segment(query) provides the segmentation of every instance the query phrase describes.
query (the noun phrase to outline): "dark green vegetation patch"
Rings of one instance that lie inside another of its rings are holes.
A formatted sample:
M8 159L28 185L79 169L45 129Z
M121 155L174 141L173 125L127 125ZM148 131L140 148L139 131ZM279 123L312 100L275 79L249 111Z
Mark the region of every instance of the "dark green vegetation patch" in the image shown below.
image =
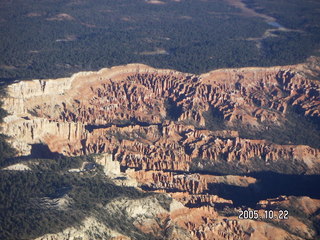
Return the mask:
M277 25L273 26L269 24L263 18L244 15L240 10L220 0L199 1L195 0L172 1L164 0L162 4L153 4L143 0L106 0L84 1L63 0L55 1L18 0L16 1L3 1L0 5L0 78L4 80L35 78L50 78L66 76L78 71L99 69L105 67L137 62L161 68L171 68L185 72L200 73L218 68L231 67L285 65L302 62L319 48L319 29L320 15L318 14L319 4L316 0L303 2L296 0L280 1L271 1L253 0L247 1L249 7L260 8L256 10L274 16L280 25L295 30L273 32L275 36L261 39L267 29L278 29Z
M12 148L12 146L7 142L8 138L6 135L0 133L0 167L4 166L6 163L6 159L7 159L14 156L16 154L16 150ZM3 121L3 117L4 119L8 114L2 107L3 104L1 100L0 103L0 125ZM0 98L5 96L5 86L1 85L0 86Z
M86 217L92 216L99 217L99 213L104 212L101 209L104 205L118 197L126 197L130 199L136 199L145 197L152 194L141 192L131 187L123 187L117 186L103 176L102 170L98 167L95 172L75 173L69 173L65 170L74 167L80 167L84 161L92 161L92 157L84 157L49 159L35 159L24 162L32 167L32 171L10 171L0 170L0 239L29 239L41 236L48 233L55 233L63 231L67 227L78 227ZM146 236L134 227L133 223L124 219L114 222L114 219L104 217L101 221L108 226L128 233L135 239L151 239L150 236ZM65 198L68 202L64 207L53 203L60 198ZM160 196L155 196L165 206L168 200ZM126 221L126 225L119 229L122 221Z

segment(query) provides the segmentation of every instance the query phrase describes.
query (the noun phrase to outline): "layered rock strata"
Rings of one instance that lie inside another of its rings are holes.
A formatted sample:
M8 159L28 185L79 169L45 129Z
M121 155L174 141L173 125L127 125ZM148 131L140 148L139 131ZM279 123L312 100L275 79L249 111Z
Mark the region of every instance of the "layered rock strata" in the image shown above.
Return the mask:
M179 209L173 213L164 211L158 216L162 223L146 220L136 222L136 226L146 232L161 226L159 232L170 220L183 229L186 239L270 239L277 236L292 237L290 233L266 223L250 220L240 220L235 217L225 219L217 214L214 205L232 206L231 200L221 198L208 192L209 184L220 183L227 183L231 185L245 187L255 183L256 179L236 176L220 177L190 172L196 168L206 170L207 164L211 166L232 166L236 168L245 167L248 172L281 162L290 167L301 166L306 174L320 173L320 149L305 145L283 145L260 139L245 138L233 127L238 126L255 131L265 131L273 127L285 127L290 120L287 115L290 108L299 109L300 116L316 122L320 121L320 81L307 79L303 65L265 68L224 69L197 76L170 70L158 70L142 64L132 64L93 72L77 73L70 78L42 80L22 81L9 85L3 105L10 115L4 119L1 132L11 137L11 142L21 155L37 154L35 146L41 144L48 147L50 151L69 156L93 154L104 154L96 161L105 166L105 173L110 177L118 176L125 172L136 181L128 181L126 185L139 186L145 189L167 193L184 205L193 207ZM209 127L206 115L210 113L226 127L222 129L218 127L219 123L215 122L217 131ZM266 228L272 228L272 235Z
M32 145L41 143L47 145L51 151L71 156L95 153L109 153L125 168L132 168L146 170L154 170L189 171L191 159L204 159L214 162L221 162L248 165L256 158L265 165L278 161L292 162L297 161L304 165L307 172L318 172L319 149L301 145L281 145L263 140L255 140L242 138L237 131L225 130L211 131L202 129L206 126L205 113L210 109L214 109L214 114L218 115L229 127L234 124L253 127L257 129L272 125L283 125L287 122L286 113L288 106L298 106L303 116L319 120L320 109L319 82L305 78L301 66L263 68L224 69L197 76L170 70L159 70L138 63L107 69L103 69L98 72L86 72L75 74L70 78L43 80L21 81L8 86L8 96L3 99L4 107L10 114L2 125L2 132L13 138L12 142L22 156L32 152ZM174 118L173 121L165 120Z

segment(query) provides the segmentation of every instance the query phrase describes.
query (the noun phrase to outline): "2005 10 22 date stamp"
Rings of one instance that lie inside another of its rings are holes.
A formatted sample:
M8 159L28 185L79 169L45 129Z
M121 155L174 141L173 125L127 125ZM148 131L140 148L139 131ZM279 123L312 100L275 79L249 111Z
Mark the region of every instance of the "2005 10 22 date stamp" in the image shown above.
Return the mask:
M239 213L238 218L240 219L259 220L284 220L289 219L289 211L287 210L276 210L278 211L272 210L266 210L262 211L254 210L240 210Z

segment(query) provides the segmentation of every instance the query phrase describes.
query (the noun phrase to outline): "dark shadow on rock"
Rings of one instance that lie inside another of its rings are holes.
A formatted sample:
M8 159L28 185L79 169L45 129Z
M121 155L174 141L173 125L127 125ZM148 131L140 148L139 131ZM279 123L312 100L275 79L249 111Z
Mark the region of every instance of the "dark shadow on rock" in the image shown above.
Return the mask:
M273 198L277 197L281 195L292 196L308 196L312 198L320 199L320 175L306 175L282 174L271 172L258 172L250 174L247 175L258 179L257 183L249 185L248 187L243 187L230 185L221 183L217 184L209 184L208 192L217 195L222 198L229 199L233 201L235 206L240 206L255 207L257 202L269 198Z
M181 115L183 111L182 106L178 106L176 102L173 99L169 98L165 100L165 106L167 114L167 118L170 120L177 121Z
M87 124L85 127L85 129L91 133L93 130L97 129L101 129L110 128L111 126L115 126L118 128L122 128L130 126L134 126L138 125L142 127L155 126L160 126L162 125L158 123L154 123L142 122L133 117L129 120L125 122L122 123L118 122L117 124L117 122L105 124Z
M233 208L233 205L229 203L209 203L205 202L201 203L200 202L198 203L187 203L185 206L189 208L198 208L204 206L214 206L215 210L224 210L226 207Z
M55 152L51 152L47 145L41 144L32 144L31 153L30 155L24 156L19 156L6 159L2 164L1 167L5 167L8 166L25 161L31 160L34 159L42 159L40 158L47 159L53 159L64 158L65 156L59 153Z
M30 158L52 158L54 159L59 157L63 157L63 155L59 153L55 152L51 152L51 151L47 145L41 144L33 144L31 150Z
M60 157L65 157L61 154L56 152L52 152L47 145L41 144L32 144L31 152L30 155L24 156L15 157L7 160L11 163L10 164L16 163L22 160L29 160L37 158L52 159L56 159Z

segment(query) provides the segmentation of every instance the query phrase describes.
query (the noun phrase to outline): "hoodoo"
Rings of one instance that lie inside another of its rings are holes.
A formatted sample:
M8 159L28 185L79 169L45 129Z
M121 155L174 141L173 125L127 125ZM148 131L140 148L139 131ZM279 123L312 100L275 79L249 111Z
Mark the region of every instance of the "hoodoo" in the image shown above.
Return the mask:
M94 72L84 72L76 74L69 78L57 79L22 81L9 85L3 107L9 112L2 125L2 132L10 137L11 144L18 150L18 155L37 157L39 146L46 147L50 152L70 156L101 154L108 157L96 161L105 166L107 175L111 174L121 185L138 186L145 190L166 193L181 203L176 210L162 210L150 218L158 217L165 227L170 221L182 229L177 236L184 237L175 239L243 239L247 236L254 236L258 238L263 235L266 228L272 228L272 236L292 237L291 233L275 227L268 223L250 220L240 220L235 217L224 219L216 210L220 207L233 206L233 201L216 195L211 187L222 183L229 186L248 187L257 183L255 178L243 176L231 176L221 177L205 174L203 170L220 171L231 171L236 174L258 171L276 170L280 173L291 173L320 174L320 157L319 140L294 142L288 141L296 132L286 137L285 132L289 132L304 122L299 120L308 118L317 123L320 118L320 82L306 78L302 65L281 67L229 69L216 70L199 76L170 70L157 69L141 64L131 64ZM154 219L137 221L135 226L143 232L162 231ZM309 133L307 124L300 132L308 137L320 138L315 132ZM128 205L137 203L122 200L111 204L120 209L121 204ZM64 233L48 235L41 239L59 239ZM133 179L121 183L119 175ZM65 230L67 235L75 230L71 228ZM304 234L311 230L306 227Z

